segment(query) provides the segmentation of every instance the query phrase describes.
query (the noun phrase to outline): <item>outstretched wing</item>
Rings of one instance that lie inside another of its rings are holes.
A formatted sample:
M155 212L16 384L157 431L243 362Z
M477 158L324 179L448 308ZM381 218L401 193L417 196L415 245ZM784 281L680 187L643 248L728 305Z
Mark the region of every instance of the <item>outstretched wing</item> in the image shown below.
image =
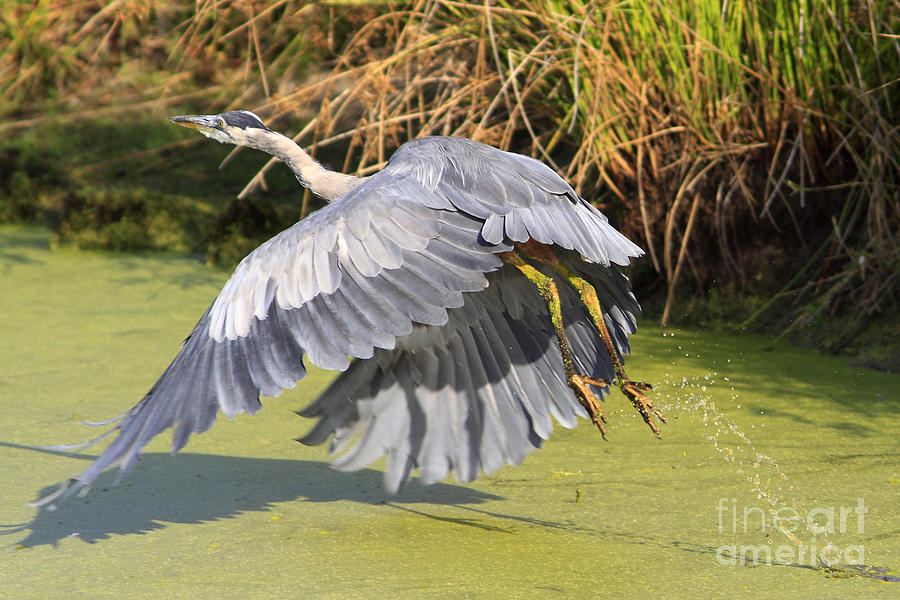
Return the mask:
M421 326L392 350L378 350L372 360L356 361L309 406L298 414L319 419L314 428L299 441L317 445L332 436L331 452L344 453L332 464L342 470L357 470L386 455L385 487L394 494L417 468L424 483L440 482L452 469L458 481L467 482L507 464L516 465L550 436L553 418L568 429L576 425L576 416L588 416L567 386L565 372L547 307L528 281L509 265L487 276L490 284L484 292L469 296L463 308L453 309L445 326ZM587 265L570 254L563 260L598 287L607 325L620 354L628 351L627 335L635 330L635 314L640 309L628 288L627 279L614 267ZM606 350L585 308L572 288L559 284L567 336L579 372L612 382L615 375ZM609 388L593 389L601 398Z
M641 251L609 225L607 220L542 163L463 139L427 138L402 146L384 169L347 194L266 242L245 258L183 344L181 351L144 398L124 415L109 433L119 435L87 469L36 504L47 504L92 482L104 469L117 465L124 474L151 438L174 425L173 453L183 447L191 433L203 432L213 424L219 409L229 417L242 412L255 413L260 407L259 395L275 396L304 377L303 355L322 369L347 370L350 357L370 359L378 349L391 350L403 339L415 335L415 325L442 326L448 322L447 310L464 306L467 292L479 292L489 284L485 276L503 265L497 254L512 249L512 242L532 238L571 249L600 264L625 264Z
M479 240L488 244L499 244L505 241L522 242L532 239L545 244L554 244L578 252L591 261L604 265L612 263L623 266L629 264L630 258L642 256L642 250L611 226L605 216L583 199L547 165L535 159L519 154L505 152L484 144L467 139L446 137L429 137L409 142L398 149L384 170L397 176L411 175L426 189L449 201L453 209L464 212L483 222Z

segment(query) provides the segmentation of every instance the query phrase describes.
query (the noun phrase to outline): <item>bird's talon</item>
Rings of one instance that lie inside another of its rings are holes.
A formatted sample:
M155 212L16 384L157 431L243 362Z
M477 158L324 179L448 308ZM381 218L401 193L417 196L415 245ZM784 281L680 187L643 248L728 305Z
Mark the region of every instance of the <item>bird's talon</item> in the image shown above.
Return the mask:
M606 422L606 418L604 414L600 411L597 415L591 415L591 419L594 424L600 432L602 439L606 440L606 429L604 425Z
M646 391L653 388L649 384L642 382L635 382L628 380L623 380L620 384L620 389L629 399L641 415L644 420L656 436L660 437L660 432L659 428L652 418L654 415L664 424L667 422L665 417L662 413L642 391Z
M601 387L609 384L607 382L579 375L572 375L568 382L569 387L573 390L579 402L585 409L593 422L597 427L600 432L603 439L606 439L606 430L604 426L606 419L605 415L596 397L587 384L595 385Z
M599 387L605 387L609 386L609 382L606 380L600 379L584 376L579 376L582 381L591 385Z

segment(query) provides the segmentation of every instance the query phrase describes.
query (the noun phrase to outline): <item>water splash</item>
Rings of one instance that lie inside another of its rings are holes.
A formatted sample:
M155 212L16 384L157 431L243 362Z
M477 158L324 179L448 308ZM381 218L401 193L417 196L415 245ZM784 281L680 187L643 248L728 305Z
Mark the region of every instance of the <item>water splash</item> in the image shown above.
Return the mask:
M764 503L772 525L796 547L802 564L804 555L809 558L810 566L817 567L832 577L853 577L858 576L894 582L900 581L900 577L893 576L884 568L840 563L841 551L830 539L827 528L808 518L786 519L782 512L787 511L794 515L809 515L797 501L791 479L774 458L760 451L745 431L719 408L713 397L713 390L718 391L728 385L731 403L740 408L740 396L727 376L720 377L717 372L707 372L703 376L683 377L679 380L670 380L671 374L666 372L666 378L656 390L665 412L684 412L694 416L699 415L704 426L704 437L724 460L735 465L737 473L745 479L755 497ZM690 353L685 353L685 357L691 358Z

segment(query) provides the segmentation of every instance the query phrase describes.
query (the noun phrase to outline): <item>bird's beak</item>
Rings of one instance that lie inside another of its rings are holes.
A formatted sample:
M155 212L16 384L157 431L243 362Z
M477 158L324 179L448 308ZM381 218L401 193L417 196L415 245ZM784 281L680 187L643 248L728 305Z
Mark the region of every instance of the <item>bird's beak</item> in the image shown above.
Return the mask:
M216 115L184 115L182 116L173 116L168 119L172 122L190 128L199 130L203 133L207 133L220 130L219 121Z

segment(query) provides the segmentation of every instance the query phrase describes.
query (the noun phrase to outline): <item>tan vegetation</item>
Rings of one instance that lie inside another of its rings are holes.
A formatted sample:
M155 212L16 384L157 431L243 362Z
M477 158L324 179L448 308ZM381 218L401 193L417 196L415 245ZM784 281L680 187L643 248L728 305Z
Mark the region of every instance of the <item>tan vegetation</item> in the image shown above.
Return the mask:
M877 314L896 306L900 268L900 202L898 198L900 144L895 107L900 106L900 3L830 0L752 2L628 0L616 2L419 0L402 4L262 2L136 3L37 3L42 10L4 8L6 23L39 21L39 34L16 37L3 53L4 106L23 106L45 89L55 89L57 105L96 106L82 97L87 88L128 82L126 101L254 108L270 120L311 114L296 136L317 151L340 148L345 171L368 173L380 168L398 144L423 134L462 135L540 157L566 176L647 250L654 275L644 273L644 285L665 287L660 319L671 321L689 298L706 298L724 288L743 295L774 295L751 319L775 320L783 330L794 330L832 315L841 315L841 331L826 341L831 350L842 347ZM245 195L265 181L262 171L248 185Z

